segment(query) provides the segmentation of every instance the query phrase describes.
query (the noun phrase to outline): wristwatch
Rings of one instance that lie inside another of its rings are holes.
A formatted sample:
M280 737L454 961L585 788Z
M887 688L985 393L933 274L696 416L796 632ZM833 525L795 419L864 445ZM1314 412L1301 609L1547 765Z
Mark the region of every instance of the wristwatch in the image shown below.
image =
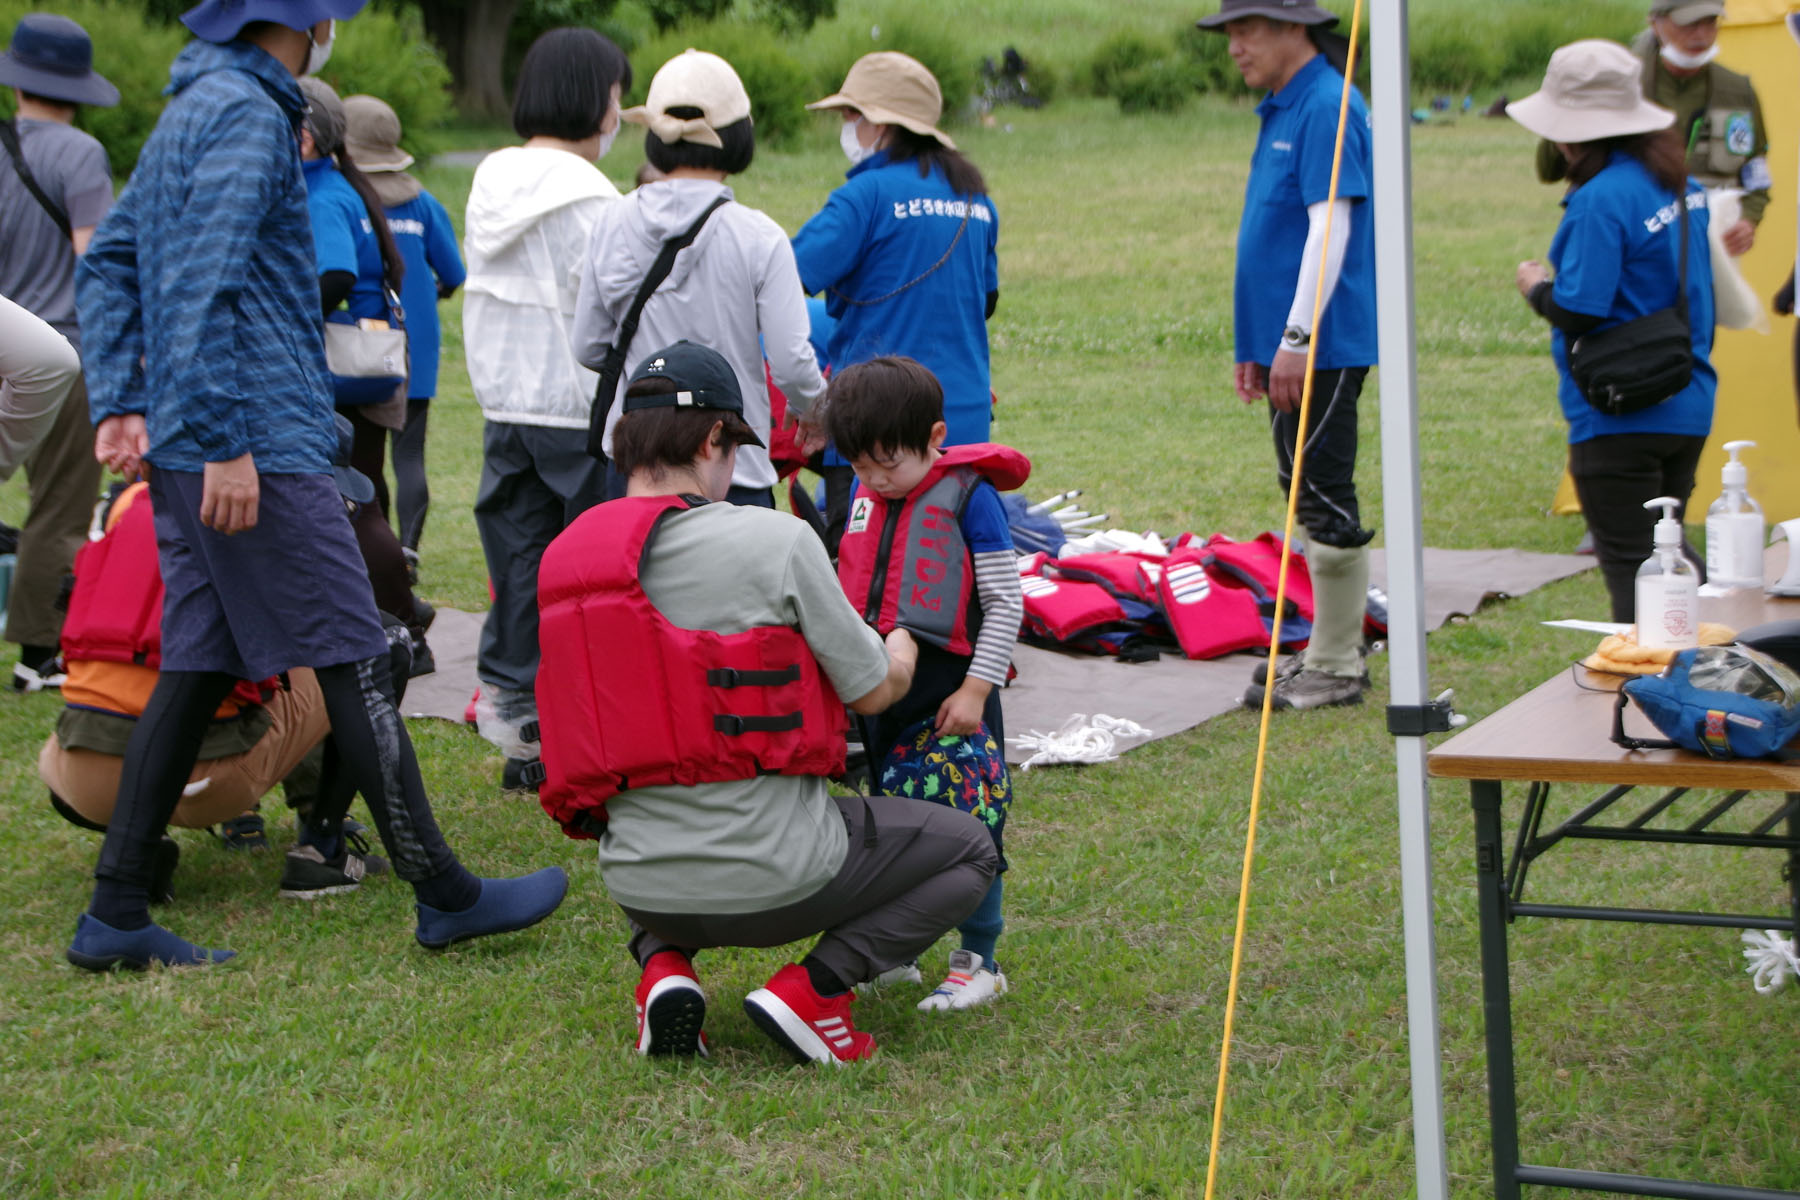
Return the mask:
M1309 332L1297 325L1289 325L1284 329L1281 339L1283 348L1294 350L1302 350L1311 342L1311 336Z

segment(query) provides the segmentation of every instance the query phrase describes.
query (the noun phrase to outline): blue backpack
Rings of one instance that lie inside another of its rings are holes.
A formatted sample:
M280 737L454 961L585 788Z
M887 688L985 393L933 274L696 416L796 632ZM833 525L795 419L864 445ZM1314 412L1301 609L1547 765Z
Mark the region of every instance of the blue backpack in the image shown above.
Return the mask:
M1763 652L1739 644L1683 650L1663 674L1631 678L1620 688L1612 740L1625 748L1683 748L1717 759L1790 757L1785 748L1800 730L1800 674ZM1623 732L1623 712L1628 700L1635 702L1668 741L1632 738Z

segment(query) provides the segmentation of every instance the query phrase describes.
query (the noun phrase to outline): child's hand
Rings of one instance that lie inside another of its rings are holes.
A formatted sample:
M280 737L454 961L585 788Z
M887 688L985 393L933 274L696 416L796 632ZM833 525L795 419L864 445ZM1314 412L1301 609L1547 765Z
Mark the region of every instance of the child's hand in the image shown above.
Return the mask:
M941 704L936 716L934 731L938 736L968 736L974 734L981 723L985 701L993 686L986 681L970 677Z

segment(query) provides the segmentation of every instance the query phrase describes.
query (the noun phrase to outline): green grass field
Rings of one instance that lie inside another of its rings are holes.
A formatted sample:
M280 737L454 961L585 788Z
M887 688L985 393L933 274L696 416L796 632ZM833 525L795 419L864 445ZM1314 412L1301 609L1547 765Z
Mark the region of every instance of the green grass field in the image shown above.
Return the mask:
M647 1063L629 1053L634 969L586 848L563 839L532 803L498 795L499 759L464 729L419 722L412 729L443 824L467 861L488 873L563 863L574 881L564 910L539 929L432 956L411 944L411 895L392 879L311 907L276 900L278 856L292 832L277 819L274 854L239 857L184 831L178 901L161 916L182 933L243 952L217 971L92 978L60 957L87 895L96 842L52 814L33 768L57 701L0 694L0 1050L0 1195L23 1196L1149 1197L1201 1194L1256 733L1252 714L1232 714L1098 768L1036 770L1017 779L1004 958L1015 992L988 1010L930 1021L903 995L862 1001L857 1017L882 1043L876 1062L838 1073L795 1070L747 1023L737 1001L796 950L704 954L715 1056L707 1063ZM1236 219L1255 125L1250 108L1207 102L1178 117L1125 119L1104 102L1076 101L958 136L989 178L1002 218L1002 301L992 327L1000 438L1032 454L1035 495L1080 486L1122 525L1252 535L1281 520L1264 420L1230 393L1230 293ZM1382 727L1387 661L1375 657L1376 704L1277 719L1272 735L1218 1192L1221 1198L1403 1197L1413 1188L1392 744ZM1539 1162L1777 1187L1800 1185L1793 994L1755 995L1730 932L1526 922L1512 940L1525 1156ZM1528 136L1508 122L1471 120L1414 131L1424 525L1428 545L1568 550L1579 526L1543 515L1562 467L1562 437L1544 331L1513 292L1512 265L1544 250L1557 217L1556 196L1530 180ZM1433 834L1449 1160L1457 1197L1484 1195L1488 1151L1471 828L1466 788L1434 787ZM1478 718L1587 650L1586 637L1541 628L1543 618L1604 613L1603 587L1592 573L1483 611L1430 637L1431 684ZM1785 893L1766 855L1639 848L1554 855L1533 874L1544 899L1773 912ZM431 447L434 493L423 592L436 603L479 608L486 593L470 512L481 444L451 301ZM826 127L800 153L761 155L737 194L795 229L840 178L842 159ZM1377 405L1370 389L1362 470L1368 524L1381 524ZM434 168L427 185L459 213L470 173ZM624 144L605 165L621 181L636 164ZM12 484L0 512L17 522L23 488Z

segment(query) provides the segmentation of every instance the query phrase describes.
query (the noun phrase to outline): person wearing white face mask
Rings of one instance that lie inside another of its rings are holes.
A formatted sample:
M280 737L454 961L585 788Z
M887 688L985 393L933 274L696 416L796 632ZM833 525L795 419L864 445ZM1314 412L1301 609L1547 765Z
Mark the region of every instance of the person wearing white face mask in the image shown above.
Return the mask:
M1717 63L1719 21L1725 10L1724 0L1651 0L1647 28L1631 45L1643 65L1642 85L1645 98L1676 113L1675 127L1687 148L1688 173L1707 188L1742 188L1742 217L1720 235L1732 256L1746 254L1754 244L1756 229L1770 201L1772 178L1767 160L1768 136L1760 104L1750 79ZM1537 155L1538 178L1547 183L1565 179L1566 163L1554 145L1541 141Z
M537 570L544 548L570 521L604 497L604 472L585 447L597 377L577 360L571 336L581 267L592 228L620 193L595 165L610 147L620 125L619 97L631 84L630 63L616 45L591 29L567 27L547 31L533 43L519 67L513 125L525 143L490 154L476 170L466 212L463 332L469 378L484 415L484 463L474 510L494 596L478 649L478 727L509 759L502 784L517 784L537 756L535 686L538 663Z
M890 50L866 55L852 65L839 91L807 107L841 112L840 144L852 165L844 182L792 240L801 279L808 293L824 292L827 311L836 321L826 355L836 371L881 356L906 356L924 364L943 385L947 446L988 441L992 407L987 322L998 302L997 245L999 218L981 172L939 127L944 104L938 82L922 63ZM840 456L826 450L828 547L835 549L847 513L852 472Z

